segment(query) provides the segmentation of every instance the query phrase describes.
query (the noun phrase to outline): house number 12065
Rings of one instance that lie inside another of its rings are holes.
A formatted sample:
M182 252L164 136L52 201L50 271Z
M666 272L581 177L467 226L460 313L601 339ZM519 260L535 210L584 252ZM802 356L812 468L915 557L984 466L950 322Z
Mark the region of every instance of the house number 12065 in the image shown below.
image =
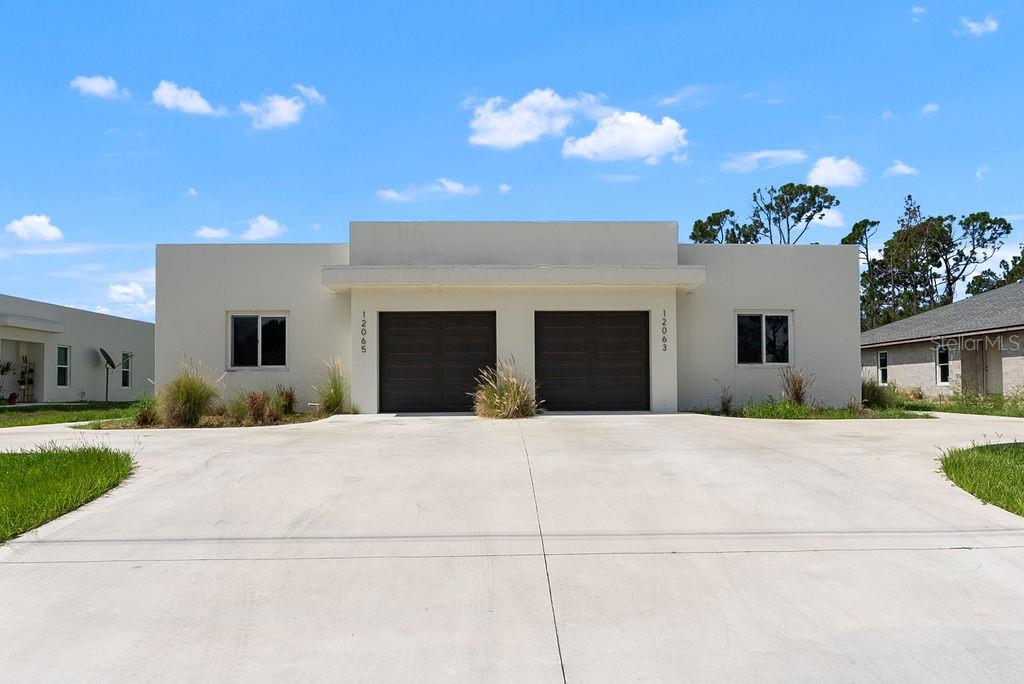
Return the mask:
M668 330L667 311L663 310L662 314L661 325L661 335L662 351L667 351L667 347L668 337L667 339Z
M367 352L367 341L366 337L367 333L367 325L366 312L362 311L362 316L360 332L361 336L361 353L364 354Z

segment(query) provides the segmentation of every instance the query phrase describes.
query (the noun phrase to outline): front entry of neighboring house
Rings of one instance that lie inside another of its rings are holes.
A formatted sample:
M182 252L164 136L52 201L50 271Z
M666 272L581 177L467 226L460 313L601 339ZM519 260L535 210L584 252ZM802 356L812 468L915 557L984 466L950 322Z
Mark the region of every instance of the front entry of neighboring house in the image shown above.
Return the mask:
M1001 394L1003 390L1002 383L1002 354L1001 345L997 344L986 344L984 350L984 382L985 394L992 395Z

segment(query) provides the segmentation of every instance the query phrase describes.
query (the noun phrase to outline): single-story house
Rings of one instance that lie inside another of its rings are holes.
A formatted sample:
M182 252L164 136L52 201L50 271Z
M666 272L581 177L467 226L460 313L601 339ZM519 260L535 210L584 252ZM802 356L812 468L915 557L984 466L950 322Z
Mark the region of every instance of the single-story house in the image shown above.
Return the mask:
M894 384L906 388L920 388L926 396L943 395L958 389L967 394L999 394L1020 390L1024 385L1024 282L1009 285L944 306L862 333L862 374L884 385Z
M547 411L673 411L718 405L724 386L742 403L779 395L779 370L791 366L816 374L813 397L826 405L843 405L861 394L856 350L859 337L857 249L846 246L714 245L679 244L676 222L352 222L349 244L157 245L156 379L158 387L174 376L186 357L222 379L227 395L248 388L294 387L301 405L316 400L312 389L330 357L340 360L351 386L351 401L367 413L467 411L478 370L513 356L518 369L535 378Z
M0 362L12 361L13 369L3 380L0 397L6 404L13 393L17 403L66 402L83 400L102 400L107 396L109 366L100 352L101 348L107 352L116 367L109 372L109 397L111 401L135 400L142 393L153 394L155 325L150 323L0 294Z

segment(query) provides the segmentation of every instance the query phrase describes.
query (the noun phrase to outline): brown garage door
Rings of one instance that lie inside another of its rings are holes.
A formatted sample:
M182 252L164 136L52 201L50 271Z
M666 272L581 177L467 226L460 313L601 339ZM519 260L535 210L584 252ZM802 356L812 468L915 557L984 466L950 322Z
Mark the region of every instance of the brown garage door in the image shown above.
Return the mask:
M480 368L496 364L496 325L494 312L380 312L379 317L379 411L384 412L440 412L472 410L471 392Z
M649 312L611 312L535 312L535 341L538 393L546 409L571 411L588 410L650 410L649 357Z

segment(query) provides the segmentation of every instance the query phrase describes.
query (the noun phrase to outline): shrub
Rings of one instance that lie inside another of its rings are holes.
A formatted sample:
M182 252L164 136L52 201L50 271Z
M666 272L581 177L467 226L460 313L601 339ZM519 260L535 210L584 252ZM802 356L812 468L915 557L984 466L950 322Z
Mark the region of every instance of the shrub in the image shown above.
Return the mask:
M218 395L215 382L209 380L190 358L183 363L182 371L161 390L157 405L158 413L163 423L172 427L196 427L202 417L207 414L216 401Z
M243 396L243 402L247 413L247 417L251 423L258 425L277 422L281 419L282 415L276 400L268 391L247 391Z
M324 361L327 369L326 375L322 378L320 383L314 386L318 399L320 412L329 415L344 413L345 393L345 387L344 376L340 361L334 357Z
M224 415L227 422L232 425L245 425L249 420L249 412L244 396L240 394L234 396L231 400L227 402L224 408Z
M734 396L730 385L722 385L721 382L716 379L714 380L720 384L721 391L720 396L720 403L719 410L721 415L728 416L734 415Z
M539 403L536 399L534 382L528 375L518 372L516 368L514 358L510 357L507 361L498 361L494 368L488 367L483 369L478 376L476 389L473 393L474 413L481 417L509 419L535 416L540 410Z
M862 402L865 407L876 409L886 408L892 404L890 393L886 388L878 384L876 380L872 378L862 378Z
M816 377L814 373L807 373L799 369L787 367L779 371L780 384L786 402L796 405L806 405L809 397L809 392L814 383Z
M132 416L135 424L140 427L149 427L158 424L159 420L159 416L157 410L157 402L155 398L143 393L132 406Z
M296 393L292 387L286 387L279 385L275 389L274 399L278 412L283 415L289 415L294 413L294 408L296 400Z

